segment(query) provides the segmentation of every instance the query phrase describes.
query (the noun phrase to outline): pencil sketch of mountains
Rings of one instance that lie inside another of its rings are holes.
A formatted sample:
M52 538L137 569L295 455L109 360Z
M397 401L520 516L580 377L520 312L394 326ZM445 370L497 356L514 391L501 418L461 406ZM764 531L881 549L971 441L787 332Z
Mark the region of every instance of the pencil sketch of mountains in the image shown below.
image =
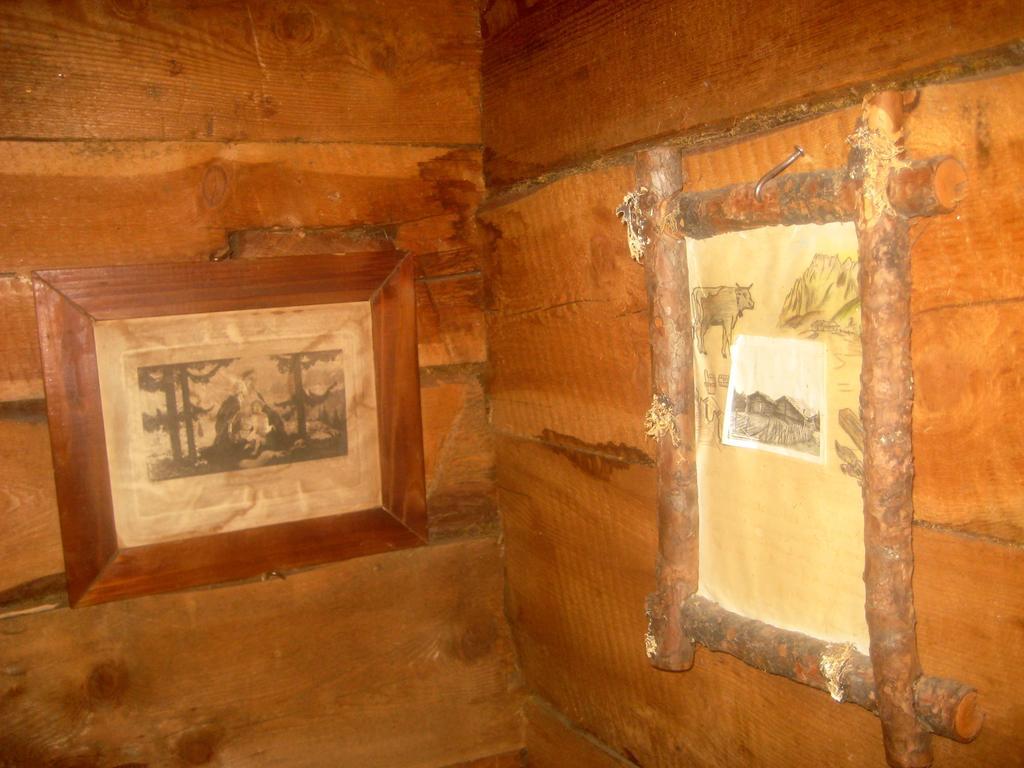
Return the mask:
M860 311L858 262L853 259L841 259L836 255L816 254L802 275L795 281L784 302L778 321L779 328L792 328L807 332L813 339L821 333L839 334L859 338L860 330Z

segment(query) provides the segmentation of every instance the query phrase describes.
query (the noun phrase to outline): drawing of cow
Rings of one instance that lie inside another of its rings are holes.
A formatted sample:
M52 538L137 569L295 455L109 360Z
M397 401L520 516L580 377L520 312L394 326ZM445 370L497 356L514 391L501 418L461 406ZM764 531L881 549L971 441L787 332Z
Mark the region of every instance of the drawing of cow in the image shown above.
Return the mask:
M722 286L694 288L692 292L692 309L694 316L694 331L699 352L706 355L704 339L709 327L717 325L722 327L722 357L728 357L733 331L737 322L745 310L754 308L754 303L750 292L752 285L743 287L738 284L734 287Z

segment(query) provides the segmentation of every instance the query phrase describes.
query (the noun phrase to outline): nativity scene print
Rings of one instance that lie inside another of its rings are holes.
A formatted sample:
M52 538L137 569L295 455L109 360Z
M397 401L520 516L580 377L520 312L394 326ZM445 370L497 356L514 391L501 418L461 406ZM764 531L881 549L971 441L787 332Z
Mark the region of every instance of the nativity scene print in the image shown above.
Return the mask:
M820 342L764 337L740 336L735 346L730 377L722 442L728 445L757 449L823 463L822 415L825 411L825 347Z
M343 371L344 353L341 349L251 357L228 358L139 367L138 384L142 398L142 424L148 478L157 481L348 455L345 388Z

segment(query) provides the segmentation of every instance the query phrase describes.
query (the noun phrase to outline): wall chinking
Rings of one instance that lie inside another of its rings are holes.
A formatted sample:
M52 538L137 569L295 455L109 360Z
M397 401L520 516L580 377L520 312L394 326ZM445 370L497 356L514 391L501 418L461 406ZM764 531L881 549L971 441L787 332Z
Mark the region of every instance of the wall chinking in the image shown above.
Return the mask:
M627 12L606 3L493 3L484 14L484 131L489 198L479 214L489 238L487 259L492 418L498 437L498 488L506 541L509 613L527 685L538 697L528 709L531 764L555 767L572 755L587 765L700 766L885 765L878 720L857 708L701 649L685 676L652 670L644 657L644 597L653 588L656 545L654 444L642 432L651 391L644 271L631 261L615 208L635 185L632 154L621 147L662 138L683 144L687 190L697 191L755 180L799 144L807 149L801 172L845 164L862 90L844 88L849 83L920 83L920 100L907 119L906 142L910 156L954 155L968 170L969 193L955 215L913 224L913 311L916 599L920 658L928 673L965 679L978 688L987 718L982 736L969 746L936 739L936 766L1024 765L1020 662L1024 653L1024 498L1016 479L1024 462L1024 427L1014 415L1024 406L1018 357L1024 336L1024 280L1016 266L1022 238L1021 131L1014 117L1024 105L1019 49L1000 45L1024 28L1020 11L991 3L978 10L1001 29L945 8L862 2L841 20L816 7L786 16L771 4L740 4L731 12L652 1Z

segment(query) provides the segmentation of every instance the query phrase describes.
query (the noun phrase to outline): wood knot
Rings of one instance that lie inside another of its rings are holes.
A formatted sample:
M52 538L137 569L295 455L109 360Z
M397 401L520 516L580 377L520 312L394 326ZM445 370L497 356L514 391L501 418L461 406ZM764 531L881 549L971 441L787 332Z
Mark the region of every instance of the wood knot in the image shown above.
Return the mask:
M483 615L468 621L452 634L449 644L449 654L458 659L465 662L472 662L484 657L490 652L498 640L498 628L492 617Z
M25 686L20 683L10 685L0 696L0 703L8 703L13 700L20 698L25 694ZM0 764L0 768L4 767Z
M210 763L213 759L217 749L223 739L223 732L218 728L211 726L201 726L186 731L179 739L176 746L177 755L186 765L204 765Z
M376 71L386 74L392 73L397 68L398 58L396 49L390 45L385 45L375 48L371 53L371 61L373 66Z
M145 17L149 9L149 0L109 0L108 6L112 14L120 18L130 21L138 21Z
M316 14L306 6L295 6L279 14L272 23L272 31L275 38L288 48L300 48L310 46L319 35L319 23Z
M86 679L86 693L89 699L94 702L101 703L117 704L121 702L127 689L129 681L127 672L119 662L107 661L94 666Z
M229 190L229 175L223 166L214 164L207 167L203 175L201 186L201 197L206 207L211 208L217 207L223 203Z
M261 115L265 118L270 118L274 116L278 113L278 109L273 98L268 95L263 95L258 99L257 104L260 110Z

